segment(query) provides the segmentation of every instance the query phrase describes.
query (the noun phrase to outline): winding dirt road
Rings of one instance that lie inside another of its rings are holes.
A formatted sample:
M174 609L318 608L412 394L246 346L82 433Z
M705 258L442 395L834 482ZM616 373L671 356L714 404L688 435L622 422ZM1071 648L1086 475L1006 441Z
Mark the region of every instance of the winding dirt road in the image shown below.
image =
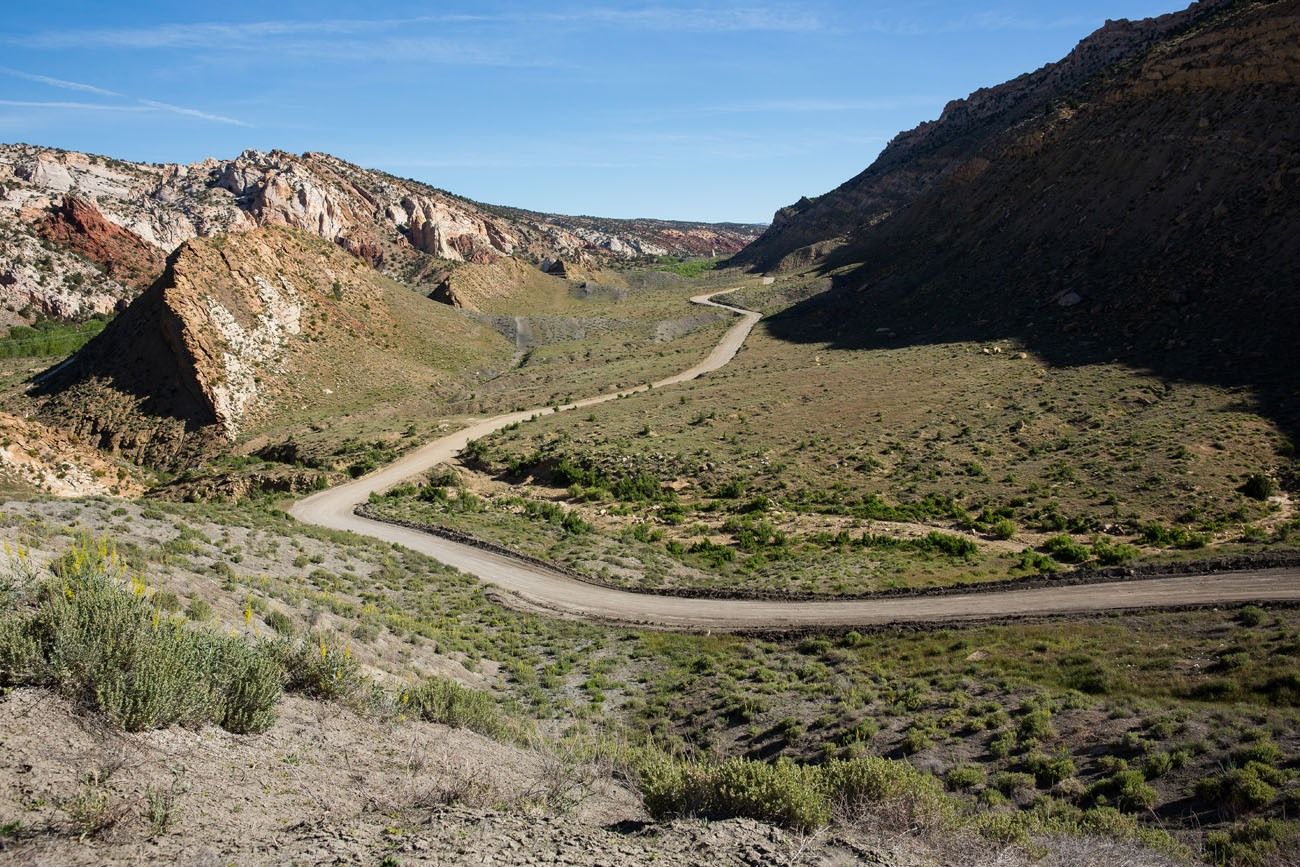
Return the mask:
M608 623L695 631L784 630L1055 616L1105 611L1253 602L1300 602L1300 569L1272 569L950 595L828 601L770 601L684 598L637 593L589 584L528 562L422 532L361 517L352 510L370 496L453 458L467 443L511 424L557 411L548 407L496 416L432 441L370 475L306 497L293 505L290 513L303 522L356 533L409 547L503 589L510 604L559 616ZM761 314L713 301L721 292L692 298L693 303L726 309L740 317L705 359L685 371L652 384L590 398L560 407L560 412L595 405L628 395L688 381L725 366L737 353Z

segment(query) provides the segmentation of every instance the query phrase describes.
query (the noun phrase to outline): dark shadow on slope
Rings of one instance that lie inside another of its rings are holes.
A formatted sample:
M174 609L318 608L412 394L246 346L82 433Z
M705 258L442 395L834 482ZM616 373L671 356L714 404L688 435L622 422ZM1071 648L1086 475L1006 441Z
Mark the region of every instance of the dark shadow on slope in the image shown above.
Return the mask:
M87 345L64 361L34 377L28 393L38 404L37 415L44 421L82 437L108 451L154 467L174 467L188 462L211 438L215 419L210 402L199 389L189 347L185 346L180 319L165 305L164 294L171 281L171 263L161 277Z
M1295 442L1300 436L1300 115L1294 95L1300 73L1286 48L1300 32L1300 2L1244 8L1240 18L1163 48L1120 82L1099 84L1089 101L1075 108L1049 108L1044 116L830 256L822 270L836 272L835 287L772 318L767 327L781 339L860 349L957 341L1016 340L1057 366L1120 362L1170 380L1201 382L1241 391L1241 400L1276 421Z
M1295 284L1232 290L1228 287L1188 286L1180 291L1148 289L1140 306L1127 306L1122 300L1093 296L1065 309L1051 299L1018 299L1001 292L937 288L932 284L907 287L896 282L858 288L855 281L876 275L865 268L836 279L837 288L799 303L766 320L766 326L777 339L805 343L825 343L838 350L864 350L960 342L992 343L1014 341L1056 366L1077 366L1118 362L1168 380L1205 383L1240 392L1242 405L1275 421L1294 442L1300 442L1300 308Z

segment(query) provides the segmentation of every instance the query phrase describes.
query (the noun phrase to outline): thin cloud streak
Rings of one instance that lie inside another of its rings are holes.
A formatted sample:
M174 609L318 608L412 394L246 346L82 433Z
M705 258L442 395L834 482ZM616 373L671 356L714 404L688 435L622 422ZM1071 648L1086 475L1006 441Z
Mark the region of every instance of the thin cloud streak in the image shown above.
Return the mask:
M611 25L631 29L709 32L744 32L763 31L786 32L810 32L822 29L822 24L815 16L808 14L793 14L761 7L722 9L703 8L677 9L658 7L649 7L637 10L599 8L580 13L551 15L550 20L570 22L587 22Z
M770 100L713 105L682 109L679 113L683 115L781 113L837 113L886 111L933 104L936 100L929 97L910 97L895 99L869 100L802 99Z
M15 107L70 110L123 112L147 112L154 110L146 106L111 104L104 104L64 101L43 101L0 99L0 105Z
M245 127L250 126L243 121L230 117L150 99L134 99L134 105L124 105L116 103L91 103L68 101L29 101L4 99L0 104L17 107L91 111L141 112L154 111L166 112L213 122ZM94 85L61 79L0 66L0 73L57 88L116 98L128 98L124 94Z
M307 35L350 35L396 29L422 23L452 23L478 20L477 16L425 16L410 18L366 19L342 19L307 21L268 21L241 23L162 24L148 27L49 31L22 37L11 37L8 41L32 48L49 49L84 48L173 49L232 47L256 39L269 39Z
M1052 19L1031 18L990 11L986 11L946 21L936 22L923 22L906 19L865 21L849 27L860 32L892 36L930 36L944 34L983 32L1046 32L1067 29L1078 29L1097 22L1081 16L1074 16Z
M214 122L246 127L250 125L234 118L152 100L141 99L137 102L149 108Z
M370 19L331 19L310 21L270 20L255 22L170 23L143 27L48 31L6 38L5 42L35 49L171 49L246 50L249 42L278 40L307 36L350 36L408 29L425 25L533 25L546 23L630 30L692 32L810 32L824 29L821 21L809 13L792 13L767 7L744 7L725 9L702 7L680 9L649 6L639 9L599 8L570 12L487 15L454 14Z
M71 111L133 113L166 112L195 118L207 121L246 127L250 125L237 119L150 100L137 100L137 104L123 104L91 103L71 101L51 101L0 99L0 106Z
M120 93L93 85L32 73L6 67L0 67L0 73L57 88L110 97L121 97Z

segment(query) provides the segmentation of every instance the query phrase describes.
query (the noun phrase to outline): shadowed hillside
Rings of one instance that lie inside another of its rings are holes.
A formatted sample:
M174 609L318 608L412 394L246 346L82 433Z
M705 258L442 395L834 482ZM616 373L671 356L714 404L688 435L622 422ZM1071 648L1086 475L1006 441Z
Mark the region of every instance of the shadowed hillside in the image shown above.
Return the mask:
M1124 63L1109 67L1037 114L993 139L900 211L857 235L819 262L823 271L837 271L836 288L774 317L769 327L781 338L855 348L964 340L1018 339L1058 365L1119 361L1169 377L1236 387L1294 433L1297 429L1300 242L1293 228L1300 223L1300 111L1296 110L1300 69L1300 2L1219 3Z

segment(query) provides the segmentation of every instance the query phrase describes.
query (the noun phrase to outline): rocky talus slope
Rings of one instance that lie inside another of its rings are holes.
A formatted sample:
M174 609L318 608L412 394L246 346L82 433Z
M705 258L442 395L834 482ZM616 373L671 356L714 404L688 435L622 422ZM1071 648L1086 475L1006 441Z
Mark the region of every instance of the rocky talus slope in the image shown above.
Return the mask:
M0 412L0 487L14 487L44 491L57 496L78 497L98 495L133 497L142 493L143 487L126 467L120 466L95 449L87 446L66 433L31 420Z
M532 265L559 259L594 265L659 255L730 255L758 236L761 226L569 217L480 204L421 183L362 168L327 154L247 151L231 160L210 159L189 165L129 163L105 157L26 145L0 145L0 215L15 234L27 232L107 267L108 277L131 287L147 284L149 256L168 253L190 239L248 231L264 225L286 225L334 242L368 264L404 281L417 283L447 263L492 263L515 257ZM19 294L60 315L73 315L69 304L44 299L55 290L25 274L22 251L0 258L0 288L23 283L25 294L11 289L9 306L22 310ZM58 284L71 267L53 269ZM103 249L112 233L111 250Z
M78 354L37 379L37 416L82 436L110 452L157 466L176 466L236 440L278 410L357 399L377 388L434 389L451 386L452 370L478 348L507 357L509 346L494 332L387 279L335 245L291 228L270 227L226 237L188 241L171 256L165 274ZM452 354L443 360L438 347L449 347Z

